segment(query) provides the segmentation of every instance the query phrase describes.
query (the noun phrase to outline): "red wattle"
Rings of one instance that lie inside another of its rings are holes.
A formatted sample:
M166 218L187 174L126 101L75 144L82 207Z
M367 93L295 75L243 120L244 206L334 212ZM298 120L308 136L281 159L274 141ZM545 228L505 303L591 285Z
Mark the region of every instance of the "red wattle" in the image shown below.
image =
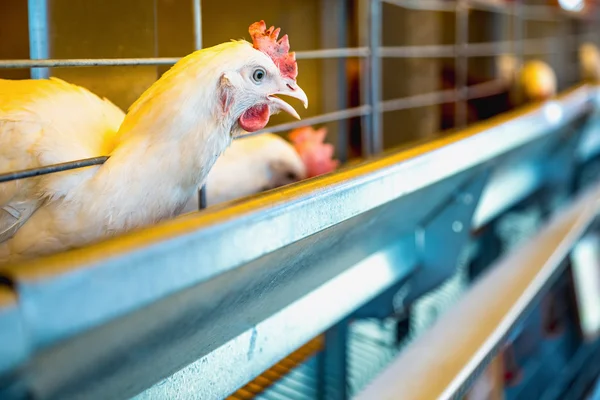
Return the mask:
M245 111L239 119L238 121L241 128L248 132L254 132L264 128L267 124L269 120L270 116L269 112L269 108L267 104L262 104L250 108Z

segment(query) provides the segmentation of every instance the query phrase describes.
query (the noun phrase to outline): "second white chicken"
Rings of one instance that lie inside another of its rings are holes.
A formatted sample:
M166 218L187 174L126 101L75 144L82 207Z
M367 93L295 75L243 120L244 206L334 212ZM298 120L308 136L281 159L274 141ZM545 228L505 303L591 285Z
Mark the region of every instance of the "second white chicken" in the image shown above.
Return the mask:
M306 168L300 156L289 142L275 134L265 133L260 135L236 140L232 144L217 161L207 177L206 190L206 201L209 206L247 196L302 180L307 177ZM183 213L198 210L199 199L197 194L187 203Z

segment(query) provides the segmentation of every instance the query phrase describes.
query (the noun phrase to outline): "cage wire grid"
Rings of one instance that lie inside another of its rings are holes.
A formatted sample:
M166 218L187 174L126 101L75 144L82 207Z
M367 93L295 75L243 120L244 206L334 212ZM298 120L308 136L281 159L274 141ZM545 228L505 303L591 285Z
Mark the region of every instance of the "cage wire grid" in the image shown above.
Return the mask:
M258 135L267 132L276 133L310 125L341 121L361 117L361 139L362 157L367 158L383 151L383 113L448 103L455 103L455 127L460 128L466 125L467 101L497 94L503 90L503 83L498 79L471 86L467 85L468 59L474 57L490 57L512 52L521 61L523 56L557 52L559 42L579 43L583 40L593 38L594 31L576 35L533 39L524 39L524 22L528 20L541 21L564 21L571 19L595 21L597 12L592 15L581 15L564 11L557 6L523 4L521 0L513 1L507 6L505 2L489 0L360 0L359 7L362 15L358 33L362 47L321 49L295 52L297 60L360 58L360 79L361 105L317 115L299 121L275 125L244 136ZM71 59L48 59L47 0L28 0L28 13L30 40L30 60L0 60L0 68L31 68L32 78L48 78L49 67L138 66L150 66L171 65L179 61L178 57ZM443 90L386 100L382 98L382 62L383 58L454 58L457 78L455 88L450 90ZM402 46L382 46L382 8L384 3L414 10L446 12L456 13L455 43L448 45ZM472 9L501 14L513 19L513 30L511 40L472 43L468 42L469 13ZM0 174L0 183L8 181L101 164L108 160L108 155L33 169ZM191 0L193 12L193 24L194 46L196 50L202 48L202 11L201 0ZM206 207L205 190L201 190L199 209Z
M496 94L504 90L503 81L496 79L476 85L467 85L468 58L481 57L492 57L508 53L515 54L520 62L524 57L560 52L560 43L569 44L564 48L574 52L580 42L587 40L596 40L598 35L597 27L591 25L598 20L598 10L594 9L591 16L562 11L558 6L524 4L521 0L511 2L487 0L360 0L359 46L296 51L297 60L358 58L360 62L360 89L361 105L328 112L306 118L300 121L278 124L248 135L256 135L267 132L278 133L306 126L361 118L362 156L366 158L383 152L383 113L451 103L455 103L455 127L464 127L467 122L467 101ZM29 9L30 59L0 60L0 68L31 68L31 78L45 78L49 76L49 68L76 68L102 66L152 66L171 65L179 61L177 57L68 59L48 59L47 0L28 0ZM455 88L390 99L382 99L382 60L387 58L437 58L454 59L457 78ZM383 8L384 4L415 10L451 13L455 15L455 43L444 45L383 46L382 36ZM355 392L367 382L396 355L400 348L413 339L418 332L413 332L401 346L377 343L382 341L373 336L389 335L380 323L365 321L367 323L353 333L354 343L350 345L350 358L364 359L370 354L369 368L349 372L350 377L355 376L351 391ZM512 27L510 40L501 40L469 44L468 32L471 11L481 11L504 15ZM564 24L574 20L586 22L587 32L542 38L526 39L525 21L559 22ZM451 297L452 302L466 286L463 268L459 267L456 275L437 291L424 296L422 308L446 309ZM0 183L8 181L101 164L107 160L108 155L28 170L0 174ZM202 49L202 0L191 0L193 13L194 49ZM420 332L433 322L429 316L423 315L420 321L414 321ZM298 368L311 370L311 376L317 367L312 359ZM199 209L206 207L205 187L199 195ZM286 378L303 382L304 378L299 370ZM439 308L433 304L441 302L447 304ZM277 395L263 393L265 399ZM600 2L594 2L593 7L598 6ZM338 29L349 29L345 26Z

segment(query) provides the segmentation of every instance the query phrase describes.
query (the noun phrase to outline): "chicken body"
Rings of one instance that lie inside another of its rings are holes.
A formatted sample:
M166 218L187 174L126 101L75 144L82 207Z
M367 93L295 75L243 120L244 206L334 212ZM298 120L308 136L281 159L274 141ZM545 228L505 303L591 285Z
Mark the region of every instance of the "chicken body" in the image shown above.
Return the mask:
M521 93L522 101L544 101L556 95L557 91L557 79L553 69L546 63L540 60L530 60L523 65L520 71L519 80L519 86Z
M20 170L73 160L61 159L49 159L41 160L26 151L30 148L36 153L52 156L65 154L57 150L75 144L85 145L80 149L75 149L67 154L79 154L80 158L90 157L99 148L102 154L109 154L115 146L118 129L127 115L108 100L102 99L85 89L53 77L49 80L26 80L13 91L14 81L0 80L0 94L4 91L11 94L10 102L5 102L0 110L11 116L2 122L7 132L18 135L28 128L31 133L27 135L28 141L20 141L8 135L0 137L7 143L17 143L26 147L13 148L11 153L0 165L0 170ZM267 133L235 140L216 162L207 177L207 202L211 205L250 195L298 181L307 178L306 168L301 158L290 143L275 134ZM5 206L0 217L0 231L7 236L21 223L25 223L28 217L27 211L34 211L39 200L34 193L45 193L61 199L69 189L62 180L80 172L74 171L69 173L44 175L40 177L20 180L0 185L0 193L12 202L10 206ZM195 193L187 203L183 212L195 211L198 207L198 197ZM43 133L55 129L63 133L57 142L55 137ZM55 113L55 109L78 109L75 114ZM43 151L44 146L52 149L47 153ZM72 137L77 137L83 141L72 141ZM19 193L21 197L13 196L11 192ZM19 97L15 90L21 90ZM30 157L22 157L25 152ZM80 131L83 137L78 137ZM52 146L59 146L56 150Z
M296 84L294 76L284 75L271 57L244 41L233 41L195 52L179 61L133 104L120 127L116 123L120 109L82 89L58 80L34 81L41 88L29 91L33 81L0 81L0 172L110 154L104 165L0 184L0 229L9 228L0 245L0 263L38 256L88 244L118 233L149 225L178 214L204 181L215 161L236 136L247 130L263 129L271 114L283 110L299 118L293 108L273 95L282 94L298 98L307 104L306 96ZM66 91L84 91L85 103L59 109L54 101L46 101L49 89L58 98ZM272 38L272 30L266 30L265 40ZM94 132L85 129L91 125L95 126ZM110 107L111 118L104 118Z
M102 99L85 89L52 77L48 80L0 80L0 171L5 172L38 167L108 154L116 147L117 133L125 114L108 100ZM70 192L95 175L98 166L83 169L0 183L0 262L9 258L12 253L26 252L35 240L39 247L53 247L55 241L61 241L60 233L76 221L79 214L77 196ZM65 204L64 208L56 209L57 204ZM31 224L26 222L35 214ZM19 235L8 241L18 231ZM47 234L54 231L57 236Z

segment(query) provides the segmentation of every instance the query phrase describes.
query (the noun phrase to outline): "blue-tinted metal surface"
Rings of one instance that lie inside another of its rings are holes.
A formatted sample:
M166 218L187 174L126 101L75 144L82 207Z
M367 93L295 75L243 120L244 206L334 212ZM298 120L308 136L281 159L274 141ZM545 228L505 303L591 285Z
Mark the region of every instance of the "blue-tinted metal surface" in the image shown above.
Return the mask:
M35 315L46 315L55 307L61 307L64 320L39 320L32 315L32 339L38 344L48 343L141 306L170 293L210 278L323 230L395 200L409 201L409 194L428 199L419 208L404 216L398 230L412 231L415 223L442 199L418 191L431 186L448 193L461 181L458 174L545 136L551 141L555 137L552 127L570 122L585 110L590 90L584 87L567 95L558 103L564 112L561 122L548 121L543 107L533 109L517 118L492 125L472 128L465 132L324 177L311 180L260 196L248 202L239 202L233 207L220 207L205 215L192 215L147 230L150 240L135 233L85 249L5 269L5 273L15 281L23 302L36 309ZM129 289L133 282L140 282L141 277L146 284L133 295ZM314 205L317 199L326 209ZM229 247L216 251L221 243ZM59 286L63 288L58 294L53 288ZM87 253L90 257L81 258L81 253ZM287 229L291 225L297 226L294 230ZM448 177L460 181L449 182Z
M407 278L424 259L416 232L432 220L483 167L495 170L514 161L515 157L538 160L566 135L564 128L586 114L594 88L582 87L560 97L553 106L560 108L560 119L548 113L546 105L521 110L458 133L321 177L175 220L90 247L2 269L1 274L13 283L30 345L37 353L19 376L39 398L67 398L77 392L89 398L134 395L161 379L166 379L143 393L140 398L154 398L180 392L183 386L207 399L219 398L237 389L281 358L396 283ZM461 230L449 214L438 226L452 235L468 230L468 215L460 218ZM496 210L489 208L477 212L493 214ZM497 184L492 176L487 185Z
M483 188L487 182L488 172L484 170L475 170L473 177L453 193L449 199L432 214L428 216L428 220L416 229L416 240L420 263L419 267L405 286L406 292L403 299L405 305L410 305L420 296L438 286L455 274L459 257L467 246L469 240L473 214L479 202Z
M515 324L545 291L565 265L563 261L571 249L590 226L600 212L600 186L595 186L563 210L534 238L502 259L466 293L456 306L440 318L433 328L414 342L370 385L355 398L360 399L394 399L401 392L403 399L415 399L434 398L445 399L464 394L465 386L495 351ZM435 380L430 379L432 370L438 371Z
M26 360L29 355L30 348L27 339L25 325L22 318L21 311L18 306L17 298L14 292L7 287L2 286L0 282L0 344L0 371L5 371Z
M320 355L321 367L319 394L320 396L319 400L344 400L348 398L348 359L349 331L349 320L345 319L328 329L325 333L325 346Z

